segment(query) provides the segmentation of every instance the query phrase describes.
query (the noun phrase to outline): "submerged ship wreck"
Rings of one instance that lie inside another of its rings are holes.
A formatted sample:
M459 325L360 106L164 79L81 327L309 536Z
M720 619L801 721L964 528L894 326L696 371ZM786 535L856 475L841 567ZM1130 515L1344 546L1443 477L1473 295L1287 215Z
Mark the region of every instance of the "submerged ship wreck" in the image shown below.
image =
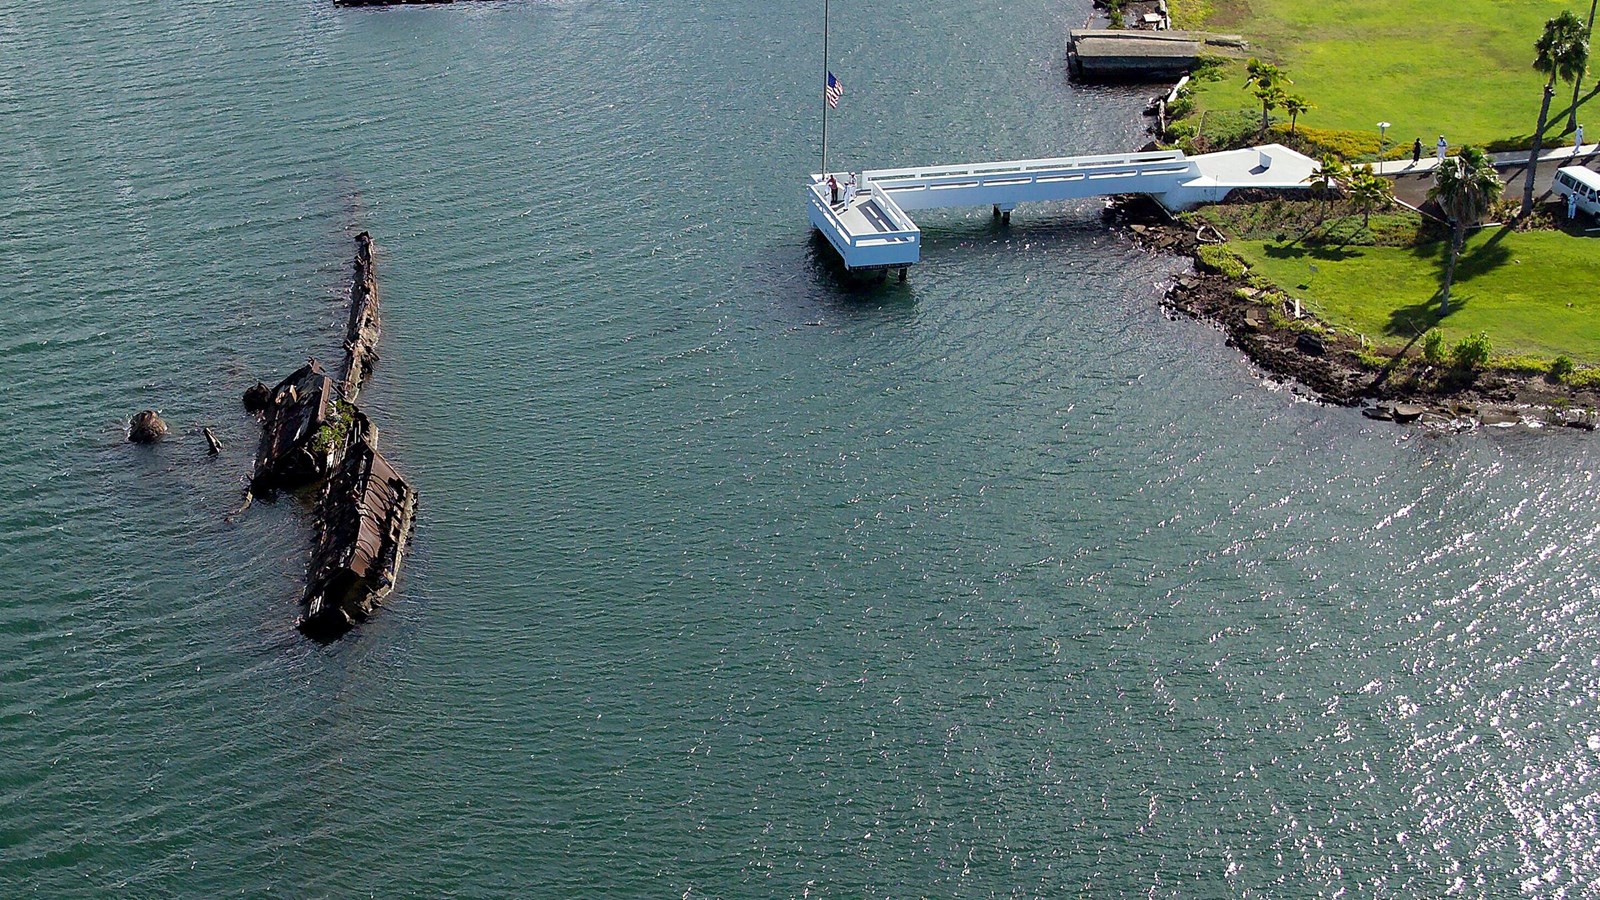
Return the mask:
M371 237L365 231L358 235L341 378L337 382L313 359L271 389L259 384L246 393L246 406L263 415L263 434L250 487L256 494L317 488L313 516L316 534L297 628L316 639L334 639L374 613L393 588L414 526L417 499L415 489L378 451L378 429L355 403L361 386L377 362L378 300Z
M417 496L411 485L364 439L349 447L333 476L327 480L318 499L316 520L317 534L299 628L310 636L337 636L371 615L393 588L414 523Z

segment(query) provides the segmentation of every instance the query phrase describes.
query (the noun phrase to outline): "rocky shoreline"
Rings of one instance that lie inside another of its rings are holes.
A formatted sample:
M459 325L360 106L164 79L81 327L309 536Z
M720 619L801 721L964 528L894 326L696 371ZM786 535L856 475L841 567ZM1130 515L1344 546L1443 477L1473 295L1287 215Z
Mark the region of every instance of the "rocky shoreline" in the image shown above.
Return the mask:
M1330 405L1360 408L1369 419L1463 429L1485 426L1563 426L1593 431L1599 423L1600 394L1575 390L1541 377L1493 371L1468 372L1417 367L1404 360L1377 367L1366 358L1360 338L1334 330L1308 314L1297 312L1284 294L1208 269L1197 252L1202 245L1223 243L1225 238L1206 225L1200 231L1178 222L1146 197L1118 197L1107 207L1107 218L1146 250L1190 257L1195 270L1176 279L1162 302L1167 311L1212 323L1261 370L1307 398Z

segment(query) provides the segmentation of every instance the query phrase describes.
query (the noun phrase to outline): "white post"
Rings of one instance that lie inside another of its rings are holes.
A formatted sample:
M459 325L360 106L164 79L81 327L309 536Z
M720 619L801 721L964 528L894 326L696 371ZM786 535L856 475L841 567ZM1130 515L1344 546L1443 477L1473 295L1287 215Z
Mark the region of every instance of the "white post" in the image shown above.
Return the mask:
M823 59L823 80L824 90L822 99L821 173L825 179L828 174L827 163L827 151L828 137L827 130L829 105L827 93L829 70L829 50L828 45L829 19L829 5L828 0L824 0L824 36Z

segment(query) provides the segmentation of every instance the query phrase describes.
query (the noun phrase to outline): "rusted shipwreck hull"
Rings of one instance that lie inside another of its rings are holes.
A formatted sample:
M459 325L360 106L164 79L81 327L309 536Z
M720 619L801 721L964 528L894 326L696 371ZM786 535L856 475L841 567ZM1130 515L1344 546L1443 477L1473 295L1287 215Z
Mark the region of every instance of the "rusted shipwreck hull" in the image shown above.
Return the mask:
M317 535L299 627L310 636L334 638L373 613L393 587L415 519L416 492L370 444L363 441L352 445L319 496L316 515Z
M372 240L368 232L363 231L355 238L356 248L350 296L350 311L344 344L346 352L341 378L343 397L354 403L362 383L368 377L378 361L377 343L381 333L378 294Z
M251 482L252 492L265 494L280 490L296 490L322 481L336 468L350 445L358 441L376 443L376 428L357 407L340 399L332 380L314 360L287 377L270 391L264 410L264 429Z
M260 411L265 426L250 487L253 493L268 493L320 485L313 514L316 534L298 628L316 638L334 638L376 611L395 583L415 518L416 492L377 451L378 430L355 403L359 389L376 364L380 324L373 247L369 233L357 235L343 366L337 381L312 360L270 390L260 384L245 393L246 408Z

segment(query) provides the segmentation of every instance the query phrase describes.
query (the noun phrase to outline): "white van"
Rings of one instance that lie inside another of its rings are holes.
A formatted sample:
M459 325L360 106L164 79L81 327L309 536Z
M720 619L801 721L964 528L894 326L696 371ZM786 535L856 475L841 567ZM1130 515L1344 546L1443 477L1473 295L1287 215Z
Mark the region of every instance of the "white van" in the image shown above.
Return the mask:
M1600 216L1600 173L1581 166L1571 166L1558 169L1553 182L1553 191L1565 201L1569 197L1576 197L1578 210L1586 212L1592 215Z

